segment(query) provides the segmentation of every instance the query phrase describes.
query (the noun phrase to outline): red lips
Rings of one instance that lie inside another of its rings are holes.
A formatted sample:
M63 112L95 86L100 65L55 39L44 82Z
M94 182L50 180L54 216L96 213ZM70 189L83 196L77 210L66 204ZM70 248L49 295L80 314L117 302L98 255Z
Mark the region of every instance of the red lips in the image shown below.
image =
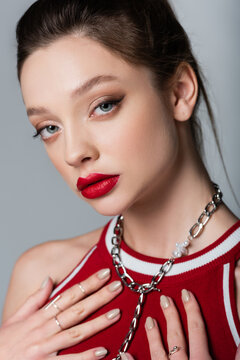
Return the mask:
M110 191L116 184L119 178L119 175L109 175L97 173L93 173L88 176L89 177L84 178L80 177L77 182L77 187L84 197L92 199L104 195Z

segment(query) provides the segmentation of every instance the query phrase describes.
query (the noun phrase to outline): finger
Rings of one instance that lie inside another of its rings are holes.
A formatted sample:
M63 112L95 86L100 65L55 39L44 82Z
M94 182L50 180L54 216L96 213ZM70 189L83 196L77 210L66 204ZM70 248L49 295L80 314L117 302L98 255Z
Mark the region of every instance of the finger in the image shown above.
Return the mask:
M105 357L107 355L108 351L103 347L99 347L99 348L92 349L84 352L80 354L76 354L68 355L57 356L57 359L60 360L92 360L101 359Z
M167 326L167 341L170 352L176 345L179 350L174 353L174 360L183 360L187 359L186 348L186 344L181 323L178 312L174 304L173 300L169 297L162 295L160 299L161 306L166 320Z
M84 299L63 312L58 315L58 320L61 324L62 328L65 329L69 328L81 322L89 315L95 312L95 311L111 301L115 297L122 291L122 285L121 281L115 281L110 284L106 286L102 289L90 296ZM49 335L53 335L56 332L54 328L54 332ZM52 318L49 323L52 324Z
M23 320L28 317L42 307L46 302L50 295L52 291L53 286L53 282L51 278L48 277L43 283L41 288L34 293L30 296L28 298L24 304L18 309L16 313L5 322L5 325L10 324L17 321Z
M182 299L186 313L187 317L187 321L189 338L189 346L190 358L197 357L201 359L203 358L205 359L209 358L208 343L205 326L204 322L202 317L200 308L193 294L185 289L182 292Z
M77 284L72 287L54 299L49 302L42 310L40 316L44 319L49 319L56 315L60 312L68 308L72 305L78 302L90 294L96 291L100 288L109 280L110 276L110 269L106 268L108 269L103 269L92 275L87 279L81 282L81 284Z
M114 309L105 314L98 317L85 323L76 326L66 330L60 332L41 344L41 348L44 354L49 354L64 348L70 347L76 344L80 343L91 336L106 328L110 326L120 319L120 309Z
M50 319L42 329L45 337L49 337L59 332L59 331L67 329L81 322L89 315L93 313L98 309L108 303L122 291L122 283L119 281L114 281L96 293L82 300L68 309L62 312L56 317Z
M156 320L150 317L149 316L146 320L145 325L146 332L149 345L149 348L151 356L151 360L159 360L159 359L163 360L167 360L168 358L163 345L161 338L159 329Z

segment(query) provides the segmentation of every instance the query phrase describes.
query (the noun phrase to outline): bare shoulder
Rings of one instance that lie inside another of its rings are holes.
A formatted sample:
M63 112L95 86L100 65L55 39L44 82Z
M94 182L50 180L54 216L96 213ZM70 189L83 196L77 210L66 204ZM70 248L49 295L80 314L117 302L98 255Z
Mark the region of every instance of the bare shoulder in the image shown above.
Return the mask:
M23 304L27 297L39 288L44 280L49 276L52 278L55 283L59 283L81 260L84 256L99 240L103 227L102 227L88 233L72 238L61 240L49 241L33 247L21 255L14 266L4 306L3 315L3 321L8 318Z
M235 271L235 282L236 294L236 298L238 314L239 319L240 321L240 259L239 259L236 264Z

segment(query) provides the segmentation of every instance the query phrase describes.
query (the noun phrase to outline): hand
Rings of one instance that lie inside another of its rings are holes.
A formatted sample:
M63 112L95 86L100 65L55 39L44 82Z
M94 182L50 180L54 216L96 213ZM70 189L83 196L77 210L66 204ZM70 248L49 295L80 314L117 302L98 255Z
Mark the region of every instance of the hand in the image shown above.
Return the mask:
M145 327L149 345L151 357L151 360L165 360L169 359L174 360L185 360L189 359L200 360L210 360L212 359L209 353L207 337L205 327L199 306L193 294L189 291L183 290L182 294L182 298L187 317L187 321L189 338L189 344L187 346L180 320L178 312L171 298L163 296L161 298L161 304L167 325L167 339L169 350L170 352L176 345L177 347L176 352L169 356L168 352L164 348L156 320L149 317L147 318ZM134 360L130 354L122 354L122 360Z
M91 276L80 284L75 285L50 302L47 306L43 307L52 292L53 284L52 280L48 279L44 287L28 298L25 304L9 319L4 323L0 329L0 359L9 360L45 360L50 359L75 360L73 359L90 360L101 359L107 354L107 350L103 348L97 348L89 350L80 354L57 356L57 352L62 349L72 346L79 343L119 320L120 316L120 309L115 309L90 321L80 324L89 315L104 305L109 302L121 292L122 286L120 282L114 282L104 287L103 286L110 277L110 269L104 269Z

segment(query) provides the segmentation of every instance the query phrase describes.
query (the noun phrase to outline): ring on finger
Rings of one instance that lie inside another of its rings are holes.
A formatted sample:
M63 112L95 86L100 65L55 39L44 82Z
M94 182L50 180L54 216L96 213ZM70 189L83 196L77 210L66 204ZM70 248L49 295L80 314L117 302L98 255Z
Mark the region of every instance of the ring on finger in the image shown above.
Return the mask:
M59 312L61 312L62 311L58 305L56 303L57 299L58 301L61 296L62 295L60 295L59 295L55 298L49 303L45 306L45 310L47 310L52 306Z
M86 292L86 291L82 285L81 284L80 282L78 285L78 286L84 295Z
M57 325L60 329L62 332L63 329L57 317L58 316L54 316L54 319Z
M170 356L174 354L180 350L181 348L177 346L174 346L170 351L168 355L169 360L170 358Z

